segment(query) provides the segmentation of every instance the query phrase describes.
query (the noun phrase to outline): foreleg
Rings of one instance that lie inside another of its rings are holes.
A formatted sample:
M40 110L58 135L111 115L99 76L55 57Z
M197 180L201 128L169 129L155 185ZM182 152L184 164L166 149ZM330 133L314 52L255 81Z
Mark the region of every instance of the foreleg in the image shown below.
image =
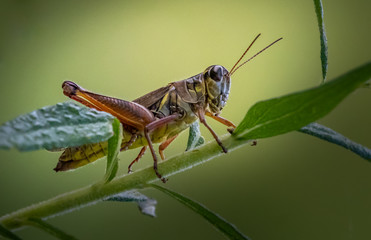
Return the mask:
M231 133L233 132L236 127L232 122L218 115L216 115L208 111L207 112L206 110L205 115L210 117L219 122L227 126L228 127L230 128L226 129Z

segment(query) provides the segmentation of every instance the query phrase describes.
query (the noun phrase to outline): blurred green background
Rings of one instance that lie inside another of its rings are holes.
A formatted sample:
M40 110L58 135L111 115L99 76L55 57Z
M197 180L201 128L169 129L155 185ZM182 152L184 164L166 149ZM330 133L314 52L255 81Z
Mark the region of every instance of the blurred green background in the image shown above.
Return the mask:
M64 80L71 80L90 90L107 95L130 100L173 81L181 80L199 73L211 64L221 64L229 70L258 32L263 34L249 54L251 55L279 37L284 37L282 41L242 68L234 75L230 98L222 115L238 124L250 106L256 102L318 85L321 80L319 33L312 1L219 1L11 1L1 0L0 7L0 124L38 108L67 100L62 93L61 85ZM371 239L371 164L345 149L300 133L293 132L285 135L259 141L256 147L244 147L197 167L171 177L166 186L202 203L231 222L252 239ZM222 235L200 217L170 198L154 190L146 190L142 192L158 200L157 219L140 215L135 205L109 202L96 205L48 220L53 224L80 239L224 239ZM60 154L43 151L24 153L12 150L0 152L0 215L87 185L101 179L105 169L105 160L72 172L55 173L53 169ZM370 60L371 56L370 10L371 2L367 0L324 0L325 21L329 43L329 65L328 80ZM359 89L319 122L371 148L370 124L371 120L371 95L369 89ZM168 157L185 150L187 137L186 132L165 151ZM16 233L27 239L51 239L49 235L36 229L26 228ZM134 159L139 150L121 153L119 174L124 174L130 161ZM133 170L153 164L151 155L147 153ZM208 120L218 134L226 134L225 127ZM212 140L210 134L202 128L205 138Z

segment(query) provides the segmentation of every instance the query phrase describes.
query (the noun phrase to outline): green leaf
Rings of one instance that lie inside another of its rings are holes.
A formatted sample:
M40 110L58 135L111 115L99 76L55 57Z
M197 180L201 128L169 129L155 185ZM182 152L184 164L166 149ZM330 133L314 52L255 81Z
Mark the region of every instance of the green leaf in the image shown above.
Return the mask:
M57 238L57 239L68 240L75 240L76 238L71 235L67 234L59 229L48 223L38 218L29 218L25 223L26 225L30 225L38 228L44 231Z
M193 149L203 144L204 144L205 141L201 134L198 121L195 121L195 122L191 124L189 130L189 134L187 146L186 151L192 150Z
M299 129L304 126L319 119L327 114L333 109L349 94L360 86L366 81L371 78L371 62L370 62L347 73L331 81L314 88L280 97L258 102L250 108L242 121L232 134L239 138L250 139L267 138Z
M336 144L345 148L357 154L363 158L367 160L371 161L371 149L368 148L364 146L349 139L335 131L329 128L324 126L317 123L312 123L299 129L300 132L308 134L319 138L332 143Z
M227 221L220 216L208 209L204 206L180 194L174 192L170 190L155 184L148 185L159 190L177 200L184 205L203 217L217 229L223 233L227 237L230 239L250 239L243 234L232 224Z
M106 199L106 201L110 201L129 202L136 202L141 212L142 213L149 216L154 217L156 217L155 211L156 209L157 202L155 199L149 198L146 196L140 193L136 190L129 190L116 195L110 197Z
M328 66L328 49L326 33L325 29L324 18L324 14L321 0L314 0L315 10L317 17L318 24L320 35L321 55L322 71L323 79L322 83L324 83L326 79L327 72Z
M112 122L114 117L110 114L74 104L70 102L59 103L53 106L47 106L16 118L7 122L0 126L0 149L9 149L14 147L21 151L26 151L35 150L43 148L50 150L104 141L112 136Z
M118 168L118 159L117 157L120 151L123 134L122 126L120 122L117 118L115 118L112 124L112 126L114 134L108 141L108 145L107 164L105 176L104 178L106 183L112 180L116 175Z
M21 240L21 238L16 235L12 232L7 229L1 225L0 226L0 236L3 236L5 238L15 240Z

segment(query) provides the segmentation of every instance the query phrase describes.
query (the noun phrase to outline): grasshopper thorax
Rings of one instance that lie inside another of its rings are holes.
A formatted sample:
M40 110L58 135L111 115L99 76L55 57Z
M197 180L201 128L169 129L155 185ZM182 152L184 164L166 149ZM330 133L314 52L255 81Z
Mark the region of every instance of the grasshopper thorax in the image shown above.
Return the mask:
M213 65L205 69L203 74L203 78L205 83L206 91L207 102L209 106L210 111L218 115L222 109L226 104L226 102L229 96L231 82L229 73L227 69L220 65Z

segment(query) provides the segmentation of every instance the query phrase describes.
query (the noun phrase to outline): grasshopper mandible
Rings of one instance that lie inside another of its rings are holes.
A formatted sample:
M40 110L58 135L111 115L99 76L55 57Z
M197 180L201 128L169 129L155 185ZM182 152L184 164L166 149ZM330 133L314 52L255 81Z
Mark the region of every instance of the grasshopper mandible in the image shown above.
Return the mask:
M160 157L164 160L164 151L176 137L198 119L210 132L225 154L227 150L211 127L206 123L205 115L212 118L228 127L228 131L232 133L236 126L228 120L218 116L225 105L229 95L232 75L237 69L280 40L280 38L261 50L245 62L237 66L247 52L260 35L258 34L230 71L220 65L211 65L201 73L187 79L170 83L166 86L158 89L132 101L127 101L90 92L70 81L63 82L62 87L65 95L87 106L98 110L107 112L119 119L123 126L123 138L120 151L142 147L139 154L127 168L130 173L132 165L140 159L149 146L154 162L153 166L156 176L165 182L167 181L157 170L157 157L152 143L160 143L159 150ZM107 154L107 142L99 143L67 148L60 157L55 171L64 171L80 167L103 157Z

